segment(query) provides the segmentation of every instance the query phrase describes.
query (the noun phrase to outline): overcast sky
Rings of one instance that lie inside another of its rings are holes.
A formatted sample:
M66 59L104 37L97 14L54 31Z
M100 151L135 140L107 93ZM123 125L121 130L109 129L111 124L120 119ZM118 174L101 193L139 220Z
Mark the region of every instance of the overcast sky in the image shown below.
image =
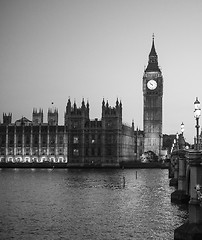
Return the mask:
M59 112L59 123L63 124L66 104L69 97L80 106L82 99L89 100L90 108L90 119L101 118L101 106L103 97L108 100L110 105L114 107L117 97L122 100L123 108L123 122L130 124L134 118L136 127L143 128L143 104L142 81L144 69L148 62L148 56L151 49L152 39L152 34L155 33L155 45L159 62L164 78L163 115L163 133L172 134L179 132L181 123L185 123L185 138L192 143L195 132L195 120L193 115L195 97L202 101L202 0L196 0L103 0L0 0L0 116L1 122L3 113L12 112L14 121L24 116L31 120L33 108L42 108L44 112L44 121L47 122L47 111L53 101Z

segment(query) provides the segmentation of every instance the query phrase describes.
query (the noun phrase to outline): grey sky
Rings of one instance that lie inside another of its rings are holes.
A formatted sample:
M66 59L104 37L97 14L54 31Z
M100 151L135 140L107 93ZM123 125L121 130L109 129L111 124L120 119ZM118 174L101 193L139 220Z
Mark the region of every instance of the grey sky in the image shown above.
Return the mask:
M193 103L197 95L202 102L201 60L202 52L202 1L198 0L189 1L183 0L156 0L152 1L146 0L54 0L0 0L0 7L0 117L2 121L2 113L13 112L13 121L23 116L31 119L33 108L43 108L46 122L47 111L53 101L59 112L59 122L63 125L64 113L68 97L75 99L79 107L83 98L90 101L90 118L101 117L101 105L103 97L114 107L117 97L122 100L123 108L123 121L131 124L133 118L136 126L142 128L143 97L142 90L142 80L144 68L147 64L152 42L152 34L155 33L155 45L164 78L164 89L163 132L168 134L180 132L180 125L183 120L185 127L185 136L188 141L192 141L195 131L195 121L193 115Z

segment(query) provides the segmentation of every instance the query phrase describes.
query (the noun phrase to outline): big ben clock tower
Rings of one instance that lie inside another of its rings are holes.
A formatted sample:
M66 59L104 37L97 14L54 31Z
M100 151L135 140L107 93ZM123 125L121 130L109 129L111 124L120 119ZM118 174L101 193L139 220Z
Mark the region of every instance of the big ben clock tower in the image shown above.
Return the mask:
M163 86L163 79L161 71L158 65L158 57L155 48L154 41L154 37L153 35L152 46L149 56L148 65L144 72L143 81L143 90L144 106L143 113L144 141L144 152L153 151L156 155L160 156L160 151L162 147L162 108Z

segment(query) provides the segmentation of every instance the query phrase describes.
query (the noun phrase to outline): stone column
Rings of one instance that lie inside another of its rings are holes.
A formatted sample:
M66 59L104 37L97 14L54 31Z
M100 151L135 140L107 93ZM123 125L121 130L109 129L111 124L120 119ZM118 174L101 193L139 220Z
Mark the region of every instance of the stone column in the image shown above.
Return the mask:
M101 142L101 158L102 164L106 163L106 147L105 140L106 142L105 133L105 129L102 129Z
M31 125L31 129L30 142L30 157L32 160L33 150L33 125Z
M65 124L64 126L64 141L63 139L64 143L64 155L67 162L68 162L68 140L67 129L65 128L67 128Z
M179 163L179 159L178 152L176 153L171 158L172 163L173 167L172 165L173 170L172 168L173 172L173 178L171 178L169 185L172 186L177 186L178 184L178 179Z
M187 156L188 162L190 166L190 174L189 191L190 195L189 208L189 218L187 222L181 226L174 230L174 239L177 240L193 240L202 239L202 209L201 202L198 198L197 192L196 189L196 185L198 185L202 186L202 153L199 151L194 151L192 152L188 152Z
M178 190L186 191L186 158L180 157L179 160L179 170L178 185Z
M48 157L50 153L49 149L50 137L49 130L49 126L48 124L47 133L47 155Z
M85 163L85 135L84 128L84 124L82 124L82 129L81 133L82 131L81 140L81 165L83 166Z
M24 123L22 126L22 158L24 162L25 148L25 136Z
M6 126L6 137L5 141L6 139L5 150L5 158L7 163L8 159L8 126Z
M17 135L16 130L16 124L14 127L14 159L16 156L17 150L16 141L17 143L17 138L16 133Z
M174 170L174 179L177 179L178 181L179 171L179 156L176 158L176 162Z
M196 189L196 185L198 185L202 186L202 153L200 152L196 152L190 156L189 164L190 166L190 192L189 211L189 222L192 223L201 223L201 228L202 226L202 208L200 205L200 201L199 201ZM201 229L201 234L202 232L202 227Z
M5 154L7 158L8 152L8 126L6 126L6 145Z
M39 155L39 159L41 156L41 125L39 125L39 145L38 143L39 147L39 154L38 152Z
M55 135L56 133L55 138L55 157L58 158L58 125L56 125L56 130Z
M178 189L171 194L171 202L182 203L188 203L189 199L189 197L186 193L186 162L185 153L184 151L183 155L179 156L178 161Z

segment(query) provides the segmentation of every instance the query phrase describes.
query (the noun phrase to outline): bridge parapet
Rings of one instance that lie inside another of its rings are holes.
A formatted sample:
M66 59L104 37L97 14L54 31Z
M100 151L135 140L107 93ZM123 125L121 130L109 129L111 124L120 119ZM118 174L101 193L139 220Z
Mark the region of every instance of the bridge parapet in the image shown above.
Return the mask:
M189 221L193 223L200 222L202 223L202 209L200 205L201 205L201 200L198 196L197 188L198 186L202 186L202 152L198 151L196 152L189 152L187 155L188 160L189 164L190 172L189 193L190 194L189 209Z
M173 177L170 181L170 186L174 186L176 187L176 191L174 191L171 195L171 202L182 203L188 203L189 199L189 196L187 186L187 168L188 164L186 154L187 154L187 150L180 150L173 152L171 156L171 164L173 169L171 170L174 172Z
M170 165L169 170L169 178L171 178L169 185L172 186L177 186L178 182L178 169L179 165L178 156L179 158L178 153L178 151L174 151L171 155Z
M202 239L202 197L201 199L202 193L201 187L202 185L202 152L200 151L188 151L186 154L187 167L186 174L186 181L189 197L190 195L189 208L189 218L187 222L178 228L174 230L174 238L175 240L194 239Z

